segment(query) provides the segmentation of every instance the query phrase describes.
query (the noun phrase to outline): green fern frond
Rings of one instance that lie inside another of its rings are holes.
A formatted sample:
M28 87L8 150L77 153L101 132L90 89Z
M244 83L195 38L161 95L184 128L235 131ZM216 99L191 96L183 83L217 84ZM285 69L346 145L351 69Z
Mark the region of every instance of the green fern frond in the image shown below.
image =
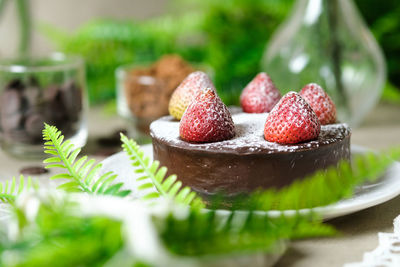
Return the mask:
M222 214L217 211L202 212L190 211L186 217L178 216L171 213L165 218L154 218L155 224L161 234L162 239L167 247L175 254L187 256L198 256L214 254L220 254L242 252L272 251L279 240L288 240L294 238L299 238L319 236L330 236L336 233L333 227L324 224L314 216L312 215L306 217L298 214L291 217L287 217L281 216L277 218L272 218L265 214L259 214L252 212L246 212L230 211Z
M43 131L44 147L44 152L51 156L43 161L47 164L45 168L58 168L65 169L66 172L52 176L51 179L65 179L68 181L59 186L58 188L69 192L84 192L92 194L98 194L119 196L123 197L130 194L130 190L121 190L123 183L113 183L117 176L111 172L108 172L97 178L97 177L102 166L101 164L95 164L95 160L91 159L90 160L85 156L78 158L81 149L77 148L75 149L73 144L68 140L64 141L64 137L61 132L56 127L45 124L45 127Z
M144 199L154 199L161 196L168 197L181 204L190 205L195 208L203 208L204 204L200 197L188 187L183 187L181 182L178 180L176 175L171 175L166 178L167 168L165 167L159 167L159 161L151 161L149 157L145 155L143 151L135 141L126 137L125 135L121 134L121 141L123 142L122 146L124 150L130 158L135 169L136 173L140 174L140 176L137 180L142 182L141 186L138 187L139 190L148 190L146 196L145 194Z
M6 203L10 203L14 201L17 196L23 192L26 191L30 190L30 189L38 186L34 183L31 177L25 178L22 174L19 178L19 182L17 184L17 180L15 176L10 180L8 180L2 183L0 183L0 202Z
M371 182L377 180L392 163L394 159L400 158L400 149L396 148L387 153L379 154L369 153L354 157L351 164L345 161L341 162L338 167L333 167L319 171L307 178L293 182L291 185L279 190L268 190L256 192L238 202L241 208L261 210L279 210L311 208L328 205L350 196L354 193L356 186L366 182Z

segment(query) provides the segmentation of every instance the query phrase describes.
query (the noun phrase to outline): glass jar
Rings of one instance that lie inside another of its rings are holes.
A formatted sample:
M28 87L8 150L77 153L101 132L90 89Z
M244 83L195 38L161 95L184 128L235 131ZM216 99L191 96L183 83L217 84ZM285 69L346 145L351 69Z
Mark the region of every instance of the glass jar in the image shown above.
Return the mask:
M271 40L265 54L262 65L264 71L268 73L280 89L284 92L291 90L298 91L309 82L315 82L321 85L335 101L337 107L339 120L346 122L353 126L359 125L368 113L379 100L386 77L386 68L383 55L376 41L366 26L352 0L298 0L290 16L278 30Z
M152 74L139 71L148 67L146 66L131 66L123 66L117 69L116 73L117 81L117 113L128 121L128 134L140 143L145 143L151 140L149 135L150 131L149 127L151 122L163 116L168 115L168 105L171 92L165 88L167 87L166 82Z
M88 104L85 86L85 74L83 61L79 58L66 56L58 52L48 58L32 59L5 59L0 61L0 131L2 148L13 155L26 158L33 157L44 157L43 150L42 130L45 123L56 126L66 138L70 139L78 148L86 144L87 136L87 124L86 120Z
M119 115L127 119L128 133L130 137L134 138L141 143L150 142L149 127L151 122L161 117L169 114L168 109L170 97L182 81L191 73L197 69L205 71L209 74L212 73L204 66L194 65L186 61L178 55L172 54L166 54L157 61L146 64L138 65L136 64L119 67L116 71L117 89L117 107Z

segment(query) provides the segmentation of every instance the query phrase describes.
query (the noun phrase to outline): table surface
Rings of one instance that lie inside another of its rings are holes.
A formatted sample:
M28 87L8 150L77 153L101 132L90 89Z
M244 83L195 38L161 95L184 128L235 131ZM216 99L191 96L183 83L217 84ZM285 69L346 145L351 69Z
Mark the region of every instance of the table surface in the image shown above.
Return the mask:
M297 267L322 266L341 266L346 263L361 261L363 253L374 249L378 243L377 232L393 232L392 222L395 217L400 214L400 196L385 203L356 213L328 221L342 233L336 237L330 238L320 238L296 241L291 244L288 250L276 265L282 267L293 266ZM386 149L396 145L400 145L400 107L387 104L381 104L372 111L364 123L358 129L353 129L352 138L352 143L378 150ZM127 127L126 122L114 115L107 115L100 106L90 109L89 116L89 139L83 153L96 155L94 157L100 160L104 158L104 154L108 154L119 150L107 149L99 149L98 138L107 136L119 129ZM0 151L0 180L8 179L13 176L19 175L19 170L23 167L41 164L40 161L32 161L16 159L11 157ZM39 178L46 183L48 175L44 175Z

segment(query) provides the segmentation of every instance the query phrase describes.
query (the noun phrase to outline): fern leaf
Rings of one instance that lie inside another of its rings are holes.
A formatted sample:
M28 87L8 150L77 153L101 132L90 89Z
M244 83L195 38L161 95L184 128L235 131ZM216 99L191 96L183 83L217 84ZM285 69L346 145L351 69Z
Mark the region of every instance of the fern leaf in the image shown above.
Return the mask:
M93 185L91 190L94 192L96 192L98 188L105 180L114 175L115 177L117 176L112 173L114 172L108 172L104 174L99 178L97 180Z
M368 153L364 155L356 156L352 161L352 165L348 162L342 161L338 167L332 167L326 170L318 171L309 177L302 180L297 180L290 185L280 190L266 190L253 193L248 197L242 198L236 203L239 207L247 209L268 210L274 209L279 210L295 209L312 208L331 204L352 195L357 185L369 181L373 181L379 178L386 169L393 163L393 159L400 159L400 149L396 148L386 153L380 154Z
M265 214L256 214L250 211L246 212L228 211L223 215L214 210L206 212L202 212L191 210L184 218L180 212L178 216L172 212L165 218L156 218L156 225L166 246L175 254L187 256L197 256L213 254L258 251L269 251L273 249L279 240L286 239L300 238L318 236L330 236L336 233L333 227L323 224L314 214L306 217L298 214L292 217L280 216L276 218L272 218Z
M179 180L177 181L173 184L171 188L168 192L168 195L172 197L176 195L182 186L181 180L180 182Z
M68 158L68 161L73 162L75 162L76 159L81 150L82 149L77 148L79 149L75 149Z
M57 156L59 154L57 152L52 150L47 150L49 149L52 149L52 147L48 146L44 146L44 149L48 149L43 152L46 154L55 155Z
M5 183L4 188L4 192L8 193L9 182L8 179Z
M47 169L56 168L60 168L65 169L68 167L62 164L49 164L44 167ZM46 163L45 161L44 163Z
M148 182L149 183L140 184L142 185L138 186L139 191L140 190L153 188L154 186L153 184Z
M136 173L144 173L136 180L142 182L142 186L139 186L139 190L146 190L153 189L152 192L145 194L144 199L149 199L158 198L160 195L166 197L172 198L174 201L197 208L203 208L204 204L195 192L191 191L190 187L183 187L181 182L177 179L176 175L172 175L166 178L167 168L165 167L159 167L159 162L157 161L151 162L150 158L146 156L137 143L131 139L127 138L125 135L121 134L122 147L129 157ZM154 191L158 191L158 193L154 193Z
M102 168L102 164L98 164L94 166L89 173L90 174L87 174L85 181L88 182L93 181L95 177L95 176L100 170ZM94 164L94 161L93 162ZM85 174L86 176L86 173Z
M118 183L116 184L115 184L107 188L104 192L104 194L109 195L114 195L118 193L119 196L126 194L122 191L120 191L120 190L123 185L123 183Z
M47 163L46 168L59 168L66 169L68 172L55 175L50 179L64 179L68 181L58 187L60 189L71 192L84 192L92 194L109 194L119 196L125 196L129 194L130 190L121 190L122 184L112 184L116 176L109 173L97 179L99 173L102 166L101 164L96 164L95 159L88 159L86 155L77 160L79 154L81 150L80 148L75 148L69 139L64 141L64 137L61 132L56 127L45 124L43 134L45 153L51 155L51 156L43 161Z
M57 189L61 189L69 192L77 192L77 191L79 192L80 190L79 185L80 187L79 183L78 183L74 181L69 181L71 182L67 182L62 184L57 187Z
M16 179L14 176L11 181L10 189L9 192L10 194L14 194L15 189L16 185Z
M46 159L45 158L44 163L56 163L60 162L60 158L58 157L51 157Z
M114 179L114 177L110 177L108 178L102 182L102 183L99 188L96 192L100 194L104 194L107 189L110 185Z
M23 192L25 184L25 180L21 174L19 181L19 184L17 193L19 194Z
M62 174L57 174L52 176L50 179L54 180L59 179L72 179L71 175L66 173L60 173Z
M73 168L78 170L87 159L87 156L84 156L82 157L77 161L76 162L73 167Z
M152 192L150 193L149 193L142 197L143 200L151 200L156 199L160 197L160 194L157 192Z
M113 194L115 196L124 197L128 196L131 192L130 190L121 190Z
M163 183L163 187L165 191L169 191L170 189L177 179L177 176L175 175L171 175L169 176L165 179Z
M82 177L86 177L85 179L85 183L86 181L87 175L89 171L93 166L95 164L95 160L93 159L89 159L91 160L86 161L84 165L78 170L77 170L79 175Z
M25 191L27 191L35 187L36 187L37 184L33 182L31 177L25 178L22 174L19 178L19 182L17 184L17 180L14 176L11 180L7 180L3 183L0 183L0 200L3 202L8 203L12 203L18 195Z

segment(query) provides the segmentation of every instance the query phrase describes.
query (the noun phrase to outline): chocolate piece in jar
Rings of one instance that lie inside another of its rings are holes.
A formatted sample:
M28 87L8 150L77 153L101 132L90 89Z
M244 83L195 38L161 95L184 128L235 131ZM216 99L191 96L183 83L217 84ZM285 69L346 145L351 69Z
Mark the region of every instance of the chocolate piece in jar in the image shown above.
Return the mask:
M43 93L43 97L45 102L54 102L58 96L59 92L59 87L56 85L51 85L46 88Z
M56 125L66 136L73 132L75 127L77 127L76 123L79 122L80 115L82 110L82 95L81 90L74 81L69 81L61 86L57 85L52 85L48 87L44 94L44 103L43 107L44 111L44 117L46 122L52 124Z
M22 100L23 102L22 96L20 92L14 89L6 89L2 95L1 93L0 102L0 112L5 115L8 115L17 113L22 107Z
M44 117L40 114L36 113L32 113L34 114L31 114L26 118L24 126L27 133L28 134L34 139L38 139L41 140L41 132L43 128L44 122Z
M5 133L9 133L10 131L15 130L19 128L23 122L23 116L22 111L25 105L26 100L23 95L23 91L24 87L23 83L19 79L14 79L8 84L3 92L0 96L0 122L1 128Z
M15 79L8 83L5 89L0 95L0 124L3 138L10 142L14 141L29 144L42 144L42 130L45 122L54 125L63 131L64 135L68 136L72 134L77 126L82 108L82 99L81 90L73 80L62 85L52 85L45 87L40 87L39 83L36 78L31 76L25 84L20 79Z
M60 87L57 85L50 85L45 92L44 97L45 97L44 101L43 106L45 117L47 123L56 124L61 121L65 121L65 106L62 100L61 101L61 96Z
M82 109L82 94L81 90L78 86L75 81L72 80L67 82L62 86L60 88L60 101L62 102L66 109L66 114L71 121L78 121L79 119L79 115Z
M36 80L32 80L28 85L23 91L23 94L26 100L29 107L33 107L38 105L40 103L40 99L41 93L39 86Z
M5 86L5 90L11 90L22 91L24 88L25 87L21 79L13 79Z
M1 121L1 126L4 132L7 133L15 129L18 129L23 122L23 117L21 113L17 112L11 114L1 113L0 119Z

